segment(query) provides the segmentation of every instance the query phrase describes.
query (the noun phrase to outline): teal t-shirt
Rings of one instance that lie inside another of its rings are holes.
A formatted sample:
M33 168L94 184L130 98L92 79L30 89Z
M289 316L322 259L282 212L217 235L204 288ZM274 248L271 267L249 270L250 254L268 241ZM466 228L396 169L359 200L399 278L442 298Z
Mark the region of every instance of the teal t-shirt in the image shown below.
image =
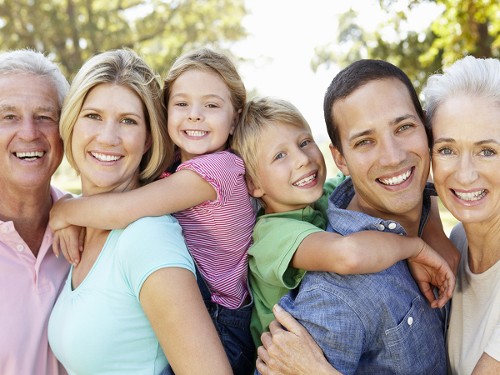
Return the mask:
M280 213L264 214L258 217L253 234L253 243L249 250L249 281L254 300L254 305L250 328L254 342L257 347L261 345L260 335L267 330L270 323L274 318L272 308L288 291L297 287L305 275L305 271L291 267L290 263L301 242L309 235L326 229L327 221L325 213L328 205L328 198L333 191L346 177L339 173L335 178L329 180L325 183L322 197L312 206L308 206L302 209Z
M167 360L139 301L139 294L144 281L156 270L166 267L178 267L185 268L195 273L194 264L184 242L181 228L176 219L170 216L141 218L124 229L111 231L102 250L92 268L81 284L74 291L71 284L72 270L54 307L49 322L48 334L51 347L54 353L70 374L117 375L148 375L159 374L167 365Z

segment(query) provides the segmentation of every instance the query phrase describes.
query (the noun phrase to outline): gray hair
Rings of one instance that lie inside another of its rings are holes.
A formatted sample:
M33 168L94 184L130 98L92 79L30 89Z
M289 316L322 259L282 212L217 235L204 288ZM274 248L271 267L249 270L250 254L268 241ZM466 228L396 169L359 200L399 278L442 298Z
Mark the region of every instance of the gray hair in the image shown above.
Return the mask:
M458 94L464 94L468 96L491 98L496 102L500 104L500 60L492 58L481 59L471 56L467 56L457 61L441 74L434 74L427 80L427 84L423 91L425 97L426 109L426 114L428 125L432 127L432 121L438 107L447 99Z
M0 53L0 76L11 74L25 73L48 78L52 81L56 89L58 96L58 100L59 110L62 106L69 89L69 84L59 68L56 64L48 59L45 55L40 52L28 49L20 49Z

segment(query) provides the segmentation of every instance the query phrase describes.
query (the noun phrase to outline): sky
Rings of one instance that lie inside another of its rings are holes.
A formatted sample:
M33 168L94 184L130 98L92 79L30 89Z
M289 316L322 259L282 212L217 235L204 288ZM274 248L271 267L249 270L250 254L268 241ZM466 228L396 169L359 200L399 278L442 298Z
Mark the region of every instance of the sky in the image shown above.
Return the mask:
M291 102L299 109L311 126L317 144L328 143L328 137L324 123L322 103L324 94L330 82L339 70L337 66L321 67L316 74L310 69L315 47L335 43L337 32L337 16L351 7L359 12L361 24L367 29L376 27L383 16L378 6L378 0L354 0L350 1L328 0L246 0L245 4L249 13L243 20L243 24L249 33L248 37L230 49L235 55L249 61L238 64L238 68L248 90L256 90L259 95L280 97ZM410 21L412 27L429 25L429 9L418 10ZM407 7L407 1L399 0L397 7Z

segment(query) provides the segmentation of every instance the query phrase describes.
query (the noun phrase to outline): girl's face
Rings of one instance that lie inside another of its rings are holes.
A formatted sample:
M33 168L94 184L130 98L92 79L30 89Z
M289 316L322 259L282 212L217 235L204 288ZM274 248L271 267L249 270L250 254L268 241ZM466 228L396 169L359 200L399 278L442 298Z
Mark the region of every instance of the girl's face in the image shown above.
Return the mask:
M196 156L216 152L226 149L229 135L233 133L239 114L234 110L229 89L220 76L212 72L197 70L190 70L180 75L172 84L168 101L168 132L174 143L179 147L182 161L186 161Z
M120 191L130 190L138 185L139 179L139 165L143 156L150 147L150 136L147 130L145 114L142 101L133 91L126 87L118 85L105 83L94 87L88 94L83 104L75 124L71 144L75 162L81 175L83 194L88 195L115 190Z
M435 114L432 126L434 141L432 153L432 163L435 185L442 202L457 219L465 224L474 223L489 223L500 218L500 105L489 98L462 95L448 99L440 105Z

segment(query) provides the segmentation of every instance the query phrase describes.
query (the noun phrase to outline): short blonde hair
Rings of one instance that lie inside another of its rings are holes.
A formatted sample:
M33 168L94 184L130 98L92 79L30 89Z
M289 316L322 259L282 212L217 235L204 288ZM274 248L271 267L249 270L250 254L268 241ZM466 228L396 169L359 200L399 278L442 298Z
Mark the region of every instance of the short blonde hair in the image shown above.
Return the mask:
M167 133L165 110L161 100L161 87L157 76L147 64L133 51L126 49L119 49L101 53L89 59L80 69L73 81L63 106L60 124L60 131L65 147L66 156L71 166L78 172L71 147L71 142L75 124L84 102L89 92L99 84L110 83L127 87L137 94L143 103L146 120L147 129L151 137L151 147L144 155L140 164L140 172L139 177L142 184L150 182L159 176L173 160L173 145Z
M256 173L259 162L258 157L260 142L265 130L279 124L284 124L310 131L310 126L297 108L289 102L278 98L268 97L256 97L249 101L246 105L241 115L240 121L234 132L231 145L232 150L241 157L245 164L248 176L255 181L257 178Z

